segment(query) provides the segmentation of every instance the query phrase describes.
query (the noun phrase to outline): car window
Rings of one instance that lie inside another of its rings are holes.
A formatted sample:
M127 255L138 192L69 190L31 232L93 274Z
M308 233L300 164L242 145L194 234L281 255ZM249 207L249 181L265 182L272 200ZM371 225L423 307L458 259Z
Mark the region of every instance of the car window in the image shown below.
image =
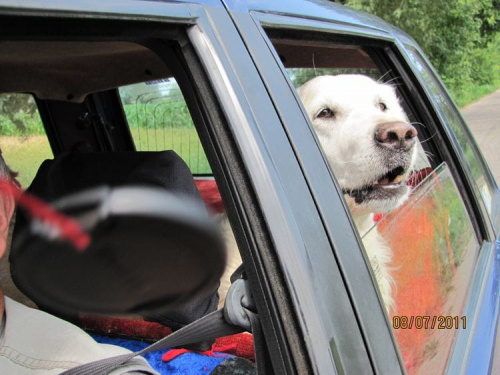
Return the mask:
M44 160L53 156L35 101L30 94L8 93L0 95L0 143L4 157L13 170L19 173L18 179L22 186L26 187L30 184L40 165Z
M159 80L131 85L119 88L119 93L137 151L175 150L189 166L193 174L198 175L211 174L211 169L204 152L187 106L178 84L173 77Z
M467 322L462 314L479 247L479 242L460 192L447 164L433 153L435 133L408 99L403 78L384 60L385 50L368 42L329 42L325 36L295 37L288 32L281 34L274 29L270 34L272 42L288 76L300 99L327 161L341 188L362 240L384 303L387 308L408 373L429 373L430 368L445 369L458 329L466 328ZM407 184L410 196L401 200L389 190ZM407 148L414 147L415 151L410 167L402 156ZM398 98L386 100L385 90L393 91ZM393 88L379 87L377 83L384 83ZM407 118L401 117L400 109L406 113ZM394 149L398 155L392 156Z

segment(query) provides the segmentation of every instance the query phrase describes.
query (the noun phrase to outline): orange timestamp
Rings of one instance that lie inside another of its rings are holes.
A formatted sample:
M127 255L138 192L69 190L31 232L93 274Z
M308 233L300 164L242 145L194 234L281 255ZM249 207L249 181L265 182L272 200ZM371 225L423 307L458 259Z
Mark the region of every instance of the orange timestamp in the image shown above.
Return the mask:
M396 316L398 315L392 317L392 324L394 329L436 329L466 329L466 316L441 316L437 315L433 316Z

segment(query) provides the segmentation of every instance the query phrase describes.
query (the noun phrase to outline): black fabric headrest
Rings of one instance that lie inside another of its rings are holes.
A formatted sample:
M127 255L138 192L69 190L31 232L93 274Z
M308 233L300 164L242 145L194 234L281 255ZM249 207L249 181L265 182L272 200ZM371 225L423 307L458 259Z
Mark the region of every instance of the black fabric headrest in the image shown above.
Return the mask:
M52 201L61 197L87 188L104 185L110 186L137 185L158 187L176 193L181 193L201 199L188 166L174 151L161 151L159 152L99 152L77 153L62 153L52 160L47 160L42 163L28 191L48 201Z
M225 265L225 251L223 242L209 219L188 167L173 151L144 153L68 153L43 163L28 191L44 200L53 201L57 209L80 222L91 235L92 241L88 249L79 254L68 242L50 239L39 233L22 211L18 211L10 256L12 277L20 289L41 306L67 314L80 312L117 313L143 312L154 313L172 311L177 320L188 322L202 316L217 303L216 290ZM177 316L175 308L189 300L196 300L199 305L192 308L182 308L189 316Z

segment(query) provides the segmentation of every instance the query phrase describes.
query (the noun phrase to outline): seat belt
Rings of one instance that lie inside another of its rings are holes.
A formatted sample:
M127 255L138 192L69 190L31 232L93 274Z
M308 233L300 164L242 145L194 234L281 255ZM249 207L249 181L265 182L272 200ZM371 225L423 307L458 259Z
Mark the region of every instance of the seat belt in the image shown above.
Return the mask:
M131 353L103 359L78 366L63 372L62 375L105 375L131 359L139 355L158 350L186 345L252 330L260 330L260 324L257 314L251 310L254 309L253 302L250 297L247 280L240 278L232 283L227 295L224 307L201 318L176 331L164 338L139 351Z

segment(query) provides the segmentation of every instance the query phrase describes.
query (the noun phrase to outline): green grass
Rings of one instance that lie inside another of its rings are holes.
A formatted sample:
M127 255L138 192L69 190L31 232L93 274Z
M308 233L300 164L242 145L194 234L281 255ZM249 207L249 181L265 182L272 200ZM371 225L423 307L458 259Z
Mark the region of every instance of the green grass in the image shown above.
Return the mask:
M179 128L169 127L170 128L151 129L135 128L131 129L133 139L138 151L149 151L174 150L188 165L193 174L211 174L211 169L204 153L197 133L194 127L183 127Z
M189 166L193 174L210 174L211 170L200 143L195 128L189 128L173 129L172 128L155 130L149 129L132 129L132 134L138 151L147 150L153 151L160 150L173 150L177 152ZM48 142L46 136L35 135L31 136L0 136L0 148L2 149L4 158L10 167L15 171L19 172L18 181L25 187L29 186L35 175L41 163L46 159L52 159L53 155Z
M500 89L500 81L485 85L472 85L463 90L459 93L451 93L455 101L460 108L462 108L469 104L473 103L486 96Z
M29 186L35 175L40 165L44 160L54 158L46 136L35 135L33 136L0 136L0 146L3 155L8 165L15 171L19 172L18 181L25 187Z

